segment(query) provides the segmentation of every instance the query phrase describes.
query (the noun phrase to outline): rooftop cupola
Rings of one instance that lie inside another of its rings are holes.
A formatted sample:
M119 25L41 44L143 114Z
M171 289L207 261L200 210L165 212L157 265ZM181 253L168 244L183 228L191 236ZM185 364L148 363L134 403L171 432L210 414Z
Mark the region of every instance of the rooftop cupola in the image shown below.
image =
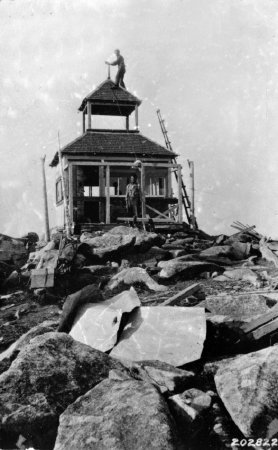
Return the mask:
M135 127L138 131L138 106L142 103L139 99L124 88L120 87L115 88L115 83L109 78L108 78L83 99L82 103L79 109L83 114L83 134L88 129L92 129L92 116L95 115L118 116L126 117L126 131L129 131L129 116L135 111Z

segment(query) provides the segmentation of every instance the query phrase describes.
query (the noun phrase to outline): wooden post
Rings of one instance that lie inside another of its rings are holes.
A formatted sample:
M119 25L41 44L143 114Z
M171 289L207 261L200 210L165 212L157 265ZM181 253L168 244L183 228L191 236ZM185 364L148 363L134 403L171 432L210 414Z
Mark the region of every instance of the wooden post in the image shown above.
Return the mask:
M87 107L88 123L88 127L90 130L91 126L91 103L89 102L87 102Z
M99 211L99 218L100 222L104 222L105 220L105 213L104 206L103 197L105 197L105 181L104 170L104 166L100 166L99 169L99 194L100 198ZM102 162L104 162L103 159Z
M190 161L190 165L189 165L191 172L190 171L191 185L191 211L193 216L195 217L195 195L194 178L194 162L192 161Z
M69 172L68 187L69 205L69 212L70 224L72 224L73 220L73 167L71 163L69 163Z
M146 207L145 190L145 168L142 163L141 166L141 202L142 218L145 218L146 216Z
M129 131L129 116L126 116L126 130Z
M107 165L106 168L106 224L110 224L110 166Z
M83 111L83 135L85 133L86 129L86 121L85 108Z
M45 230L45 235L47 243L49 241L50 241L49 219L48 211L47 192L46 182L45 169L45 161L46 155L43 155L45 156L41 158L42 166L43 187L44 210Z
M178 222L181 223L182 223L183 219L182 208L183 207L182 200L182 182L181 167L182 166L178 165Z
M138 113L138 105L136 105L135 108L135 125L137 131L139 128Z

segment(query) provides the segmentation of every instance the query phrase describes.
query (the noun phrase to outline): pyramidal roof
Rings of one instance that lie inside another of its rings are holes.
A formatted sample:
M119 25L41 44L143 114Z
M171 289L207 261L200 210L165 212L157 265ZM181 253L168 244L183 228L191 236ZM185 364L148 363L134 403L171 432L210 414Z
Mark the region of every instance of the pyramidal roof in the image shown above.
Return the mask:
M80 111L83 111L88 100L93 105L94 102L98 103L109 104L113 104L117 103L119 104L123 103L127 105L128 104L131 106L140 105L142 101L122 87L117 87L115 90L115 83L109 78L103 82L95 89L84 98L80 107L79 108Z

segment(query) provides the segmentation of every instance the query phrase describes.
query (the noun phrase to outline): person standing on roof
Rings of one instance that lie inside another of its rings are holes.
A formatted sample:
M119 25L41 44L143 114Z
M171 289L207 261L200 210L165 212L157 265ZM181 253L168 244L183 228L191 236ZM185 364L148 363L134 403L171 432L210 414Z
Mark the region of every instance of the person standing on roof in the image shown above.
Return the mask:
M125 88L125 85L123 80L126 70L124 59L122 55L120 54L120 50L116 49L115 51L116 59L115 61L111 63L107 61L104 62L108 65L109 65L113 66L118 65L118 71L116 75L115 82L115 86L111 88L113 89L117 89L119 86Z

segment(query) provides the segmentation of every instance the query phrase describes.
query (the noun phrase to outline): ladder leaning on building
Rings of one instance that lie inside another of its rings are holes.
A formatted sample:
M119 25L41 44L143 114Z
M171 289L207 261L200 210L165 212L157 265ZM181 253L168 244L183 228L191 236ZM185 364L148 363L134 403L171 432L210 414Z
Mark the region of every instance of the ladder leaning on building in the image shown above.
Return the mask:
M186 187L184 183L182 177L181 180L181 187L180 187L182 191L182 202L188 222L192 227L194 229L198 229L198 227L193 208L186 190ZM157 114L160 125L164 138L166 146L167 149L173 153L174 153L171 143L168 136L168 133L165 126L165 121L162 117L161 114L160 109L157 109ZM174 169L174 172L177 183L178 181L178 177L177 170ZM173 159L175 163L177 163L176 158L175 156ZM190 160L191 165L188 167L192 167L193 162L191 161Z

